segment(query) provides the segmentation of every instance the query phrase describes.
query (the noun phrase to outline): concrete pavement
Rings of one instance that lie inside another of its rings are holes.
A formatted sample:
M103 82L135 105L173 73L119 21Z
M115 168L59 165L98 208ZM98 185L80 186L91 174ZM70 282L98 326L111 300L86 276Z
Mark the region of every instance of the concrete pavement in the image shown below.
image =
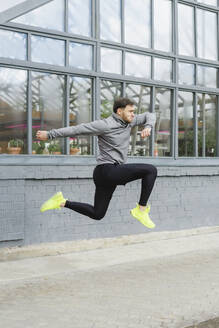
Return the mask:
M0 319L1 327L18 328L37 328L41 327L60 328L154 328L162 327L171 328L184 328L209 319L219 317L219 237L218 226L213 229L206 229L206 233L185 235L177 238L146 241L137 244L123 245L117 245L108 248L96 249L52 256L47 256L0 262Z

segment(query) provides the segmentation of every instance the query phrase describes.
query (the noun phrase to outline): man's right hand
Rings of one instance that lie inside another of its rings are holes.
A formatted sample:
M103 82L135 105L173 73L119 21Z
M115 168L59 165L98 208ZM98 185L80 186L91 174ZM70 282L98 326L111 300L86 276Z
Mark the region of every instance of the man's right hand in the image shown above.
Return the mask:
M37 139L45 141L45 140L49 140L48 139L47 131L42 131L38 130L36 134Z

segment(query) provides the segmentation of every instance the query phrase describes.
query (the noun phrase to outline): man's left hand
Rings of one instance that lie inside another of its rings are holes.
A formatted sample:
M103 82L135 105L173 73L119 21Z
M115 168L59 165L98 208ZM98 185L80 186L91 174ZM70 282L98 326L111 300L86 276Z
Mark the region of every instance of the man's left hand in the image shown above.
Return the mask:
M151 132L151 128L149 127L146 128L141 131L141 137L144 138L150 136Z

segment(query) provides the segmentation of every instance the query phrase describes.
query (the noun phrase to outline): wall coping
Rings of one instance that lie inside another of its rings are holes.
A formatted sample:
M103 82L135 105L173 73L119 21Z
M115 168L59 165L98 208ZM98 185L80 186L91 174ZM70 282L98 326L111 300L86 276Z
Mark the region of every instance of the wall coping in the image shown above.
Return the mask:
M91 179L93 175L93 170L96 164L79 164L71 163L71 165L62 164L50 165L10 165L0 165L0 180L29 180L68 179L74 178L75 179ZM149 162L156 166L158 170L158 177L163 177L192 176L215 176L219 175L219 165L185 165L160 165L160 163L155 163Z

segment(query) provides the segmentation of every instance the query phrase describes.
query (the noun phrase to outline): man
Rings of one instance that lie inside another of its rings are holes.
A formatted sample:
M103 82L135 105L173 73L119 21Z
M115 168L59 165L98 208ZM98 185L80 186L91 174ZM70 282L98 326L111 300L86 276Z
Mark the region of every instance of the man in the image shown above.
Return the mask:
M80 135L96 135L98 138L99 150L99 154L97 158L97 165L94 170L93 174L93 178L96 188L94 200L94 206L89 204L69 201L64 198L61 192L56 194L42 205L41 212L62 207L66 207L96 220L100 220L104 217L113 194L117 185L123 185L134 180L141 179L141 192L140 199L136 207L130 211L132 216L138 220L148 228L154 228L155 226L149 216L150 207L147 203L155 182L157 174L157 170L153 165L145 164L126 164L128 150L131 130L133 126L143 125L144 127L141 133L142 138L150 136L151 130L155 123L155 114L149 113L145 113L138 115L134 115L134 104L129 98L119 98L114 102L112 115L106 119L98 120L88 123L84 123L74 126L46 131L38 131L36 135L39 140L44 140L53 139L57 137L70 137Z

